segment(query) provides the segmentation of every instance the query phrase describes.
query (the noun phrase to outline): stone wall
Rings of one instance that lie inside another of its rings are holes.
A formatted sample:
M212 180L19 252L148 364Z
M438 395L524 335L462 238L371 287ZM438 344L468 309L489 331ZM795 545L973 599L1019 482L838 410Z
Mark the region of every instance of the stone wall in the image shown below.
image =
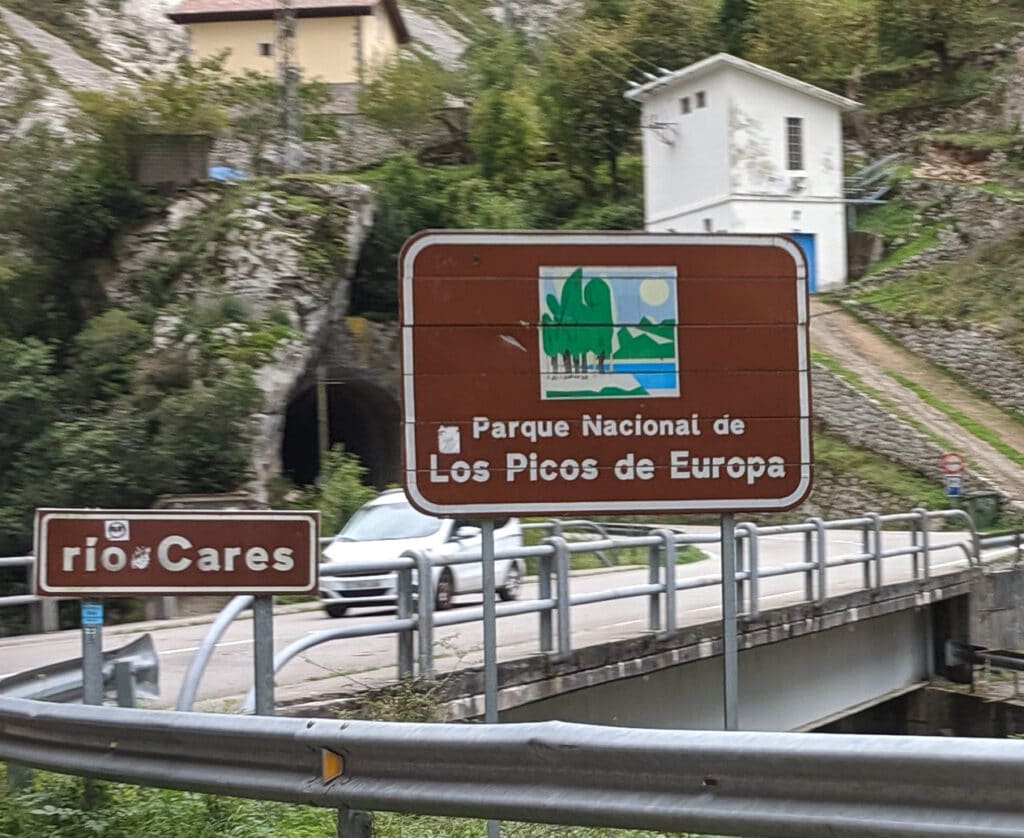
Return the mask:
M860 392L822 365L815 364L812 369L813 409L816 426L856 447L869 449L939 485L944 477L937 463L944 451L941 446L909 424L889 412L876 400ZM969 471L965 473L964 491L993 490L993 486L980 476Z
M946 319L925 319L911 315L902 316L882 312L870 306L848 303L862 319L890 335L912 351L958 374L970 382L971 386L984 391L993 402L1004 408L1024 412L1024 358L1011 347L996 327L962 322Z

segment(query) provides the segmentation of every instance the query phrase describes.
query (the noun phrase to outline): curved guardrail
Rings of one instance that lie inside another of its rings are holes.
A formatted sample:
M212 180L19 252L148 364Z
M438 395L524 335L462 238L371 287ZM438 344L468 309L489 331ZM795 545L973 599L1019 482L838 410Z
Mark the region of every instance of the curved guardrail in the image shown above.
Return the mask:
M327 807L666 831L807 838L811 836L1018 836L1024 833L1024 750L1017 741L927 737L649 730L548 722L504 725L442 725L234 716L67 706L0 697L0 759L42 769L122 782Z

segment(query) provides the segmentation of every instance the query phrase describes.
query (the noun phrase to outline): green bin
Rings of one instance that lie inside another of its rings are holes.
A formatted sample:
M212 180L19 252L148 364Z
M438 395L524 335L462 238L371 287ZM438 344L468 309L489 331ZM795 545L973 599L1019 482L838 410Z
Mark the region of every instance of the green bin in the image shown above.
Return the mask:
M996 526L999 520L1003 497L1000 493L991 491L969 493L963 498L963 505L965 509L972 518L977 529L982 530L990 529Z

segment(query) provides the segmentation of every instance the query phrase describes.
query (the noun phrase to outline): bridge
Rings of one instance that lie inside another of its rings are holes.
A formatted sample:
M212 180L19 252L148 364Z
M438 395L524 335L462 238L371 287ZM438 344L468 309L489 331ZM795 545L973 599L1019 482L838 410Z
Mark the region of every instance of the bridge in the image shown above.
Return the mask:
M945 669L945 640L999 648L1016 645L1019 542L1012 537L979 539L963 512L916 512L770 527L740 524L737 587L739 604L740 727L749 730L806 730L915 689ZM518 602L498 604L500 715L507 722L548 719L644 727L714 729L722 722L721 595L717 527L690 527L580 542L555 535L523 552L540 560L540 571ZM273 623L280 668L275 677L278 712L324 714L344 700L408 674L438 680L448 719L480 715L483 705L481 606L478 599L449 612L416 614L412 600L395 614L377 610L342 622L330 621L311 603L280 607ZM160 653L161 693L154 707L221 709L239 708L252 684L253 635L248 620L220 619L212 632L207 618L106 628L107 647L153 632ZM77 631L0 639L0 676L79 655ZM647 553L647 565L568 572L570 556L593 551ZM679 566L669 556L687 544L699 545L708 558ZM392 561L400 573L409 573L429 555ZM1010 555L1008 567L994 560Z

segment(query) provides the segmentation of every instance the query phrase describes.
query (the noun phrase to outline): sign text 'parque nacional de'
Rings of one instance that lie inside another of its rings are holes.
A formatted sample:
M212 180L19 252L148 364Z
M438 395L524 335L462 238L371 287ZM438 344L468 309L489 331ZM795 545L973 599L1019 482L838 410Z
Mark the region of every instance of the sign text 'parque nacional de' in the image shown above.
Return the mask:
M255 594L314 593L318 587L319 539L319 513L290 511L220 511L39 509L36 513L35 529L36 585L38 595Z
M806 263L800 247L783 236L693 236L669 234L570 234L437 231L420 234L407 242L401 256L401 294L405 483L411 502L425 512L469 515L756 510L779 510L797 505L811 489L811 458Z

